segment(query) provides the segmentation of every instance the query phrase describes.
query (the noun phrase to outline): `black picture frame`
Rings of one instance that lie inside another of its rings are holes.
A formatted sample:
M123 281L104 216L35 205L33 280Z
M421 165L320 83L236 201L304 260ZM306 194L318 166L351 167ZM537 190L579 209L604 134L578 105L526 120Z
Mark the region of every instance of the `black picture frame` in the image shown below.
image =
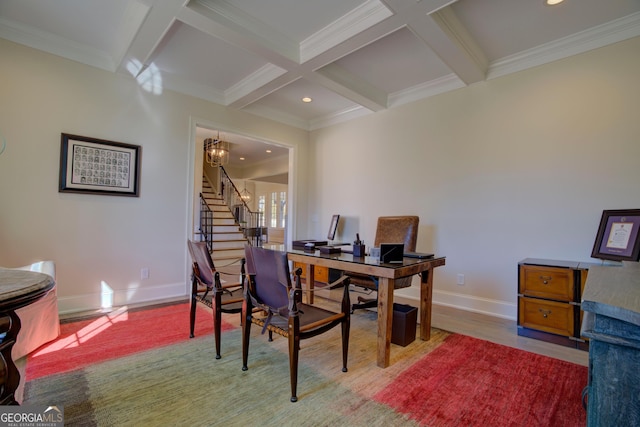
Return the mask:
M331 241L335 239L335 237L338 226L340 215L336 215L338 214L332 216L332 218L328 232L327 237L327 239Z
M59 177L59 192L122 196L139 197L140 185L141 146L130 144L62 133L61 138L60 170Z
M640 258L640 209L621 209L619 210L604 210L601 219L591 256L599 259L617 261L638 261Z

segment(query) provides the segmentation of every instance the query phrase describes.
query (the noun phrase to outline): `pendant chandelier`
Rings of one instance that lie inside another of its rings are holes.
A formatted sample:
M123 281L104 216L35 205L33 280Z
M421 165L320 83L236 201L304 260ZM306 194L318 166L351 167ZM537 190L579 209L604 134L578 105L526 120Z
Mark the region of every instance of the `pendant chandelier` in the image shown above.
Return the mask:
M222 166L228 163L229 157L229 142L221 140L218 132L218 138L205 138L204 143L205 158L206 162L212 166Z
M252 195L246 188L246 181L245 181L244 185L244 189L241 193L240 191L240 195L242 199L245 203L249 203L252 199L253 196Z

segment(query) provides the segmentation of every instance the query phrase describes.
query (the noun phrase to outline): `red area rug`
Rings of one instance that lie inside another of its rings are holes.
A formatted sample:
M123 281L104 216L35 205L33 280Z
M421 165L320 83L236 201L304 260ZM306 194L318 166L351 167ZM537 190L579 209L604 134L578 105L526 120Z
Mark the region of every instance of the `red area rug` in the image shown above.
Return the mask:
M27 381L49 375L83 368L92 364L125 356L146 350L178 343L189 339L189 304L185 303L157 308L129 312L125 309L119 309L98 318L62 324L59 338L43 346L29 355L26 373ZM211 311L199 304L197 310L195 332L196 337L213 333L213 323ZM223 321L221 326L223 331L238 327Z
M399 412L407 414L423 426L583 426L586 422L586 414L581 405L581 391L587 383L588 371L586 367L461 335L454 334L448 337L445 342L396 378L388 387L376 394L375 400L390 406Z

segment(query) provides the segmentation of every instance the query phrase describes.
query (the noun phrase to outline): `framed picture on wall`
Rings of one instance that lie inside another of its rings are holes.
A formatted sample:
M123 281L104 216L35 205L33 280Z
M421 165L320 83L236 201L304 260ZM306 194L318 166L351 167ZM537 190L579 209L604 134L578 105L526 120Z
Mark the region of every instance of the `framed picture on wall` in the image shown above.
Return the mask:
M141 159L141 146L62 133L61 140L60 172L59 179L59 192L66 192L139 197L139 179Z
M592 257L602 259L618 261L638 261L640 257L640 209L628 209L626 210L607 210L603 211L601 220L592 252Z

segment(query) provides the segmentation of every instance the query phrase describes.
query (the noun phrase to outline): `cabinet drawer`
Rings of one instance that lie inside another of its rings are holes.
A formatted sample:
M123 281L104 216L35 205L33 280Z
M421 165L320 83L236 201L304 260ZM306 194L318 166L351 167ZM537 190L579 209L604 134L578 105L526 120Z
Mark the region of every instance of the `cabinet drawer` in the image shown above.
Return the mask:
M523 295L535 297L551 299L561 301L574 301L574 274L572 269L526 265L520 265L519 293Z
M328 268L319 266L315 266L314 271L314 280L318 282L328 283ZM302 268L302 273L301 278L304 279L306 278L306 264L301 263L297 262L294 262L293 271L298 268Z
M543 300L535 298L523 297L519 297L519 325L525 327L539 330L551 333L570 337L574 335L574 318L575 306L567 303Z
M329 268L316 266L314 270L314 277L315 281L324 283L328 283L328 269Z

